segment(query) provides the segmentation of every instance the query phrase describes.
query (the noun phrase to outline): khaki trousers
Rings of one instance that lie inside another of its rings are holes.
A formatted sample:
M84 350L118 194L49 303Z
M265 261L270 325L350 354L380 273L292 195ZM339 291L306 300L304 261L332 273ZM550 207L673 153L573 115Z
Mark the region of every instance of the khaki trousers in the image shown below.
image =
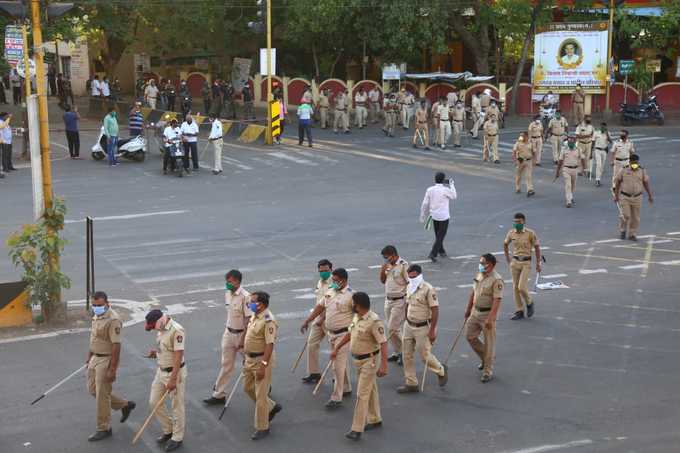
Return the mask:
M320 127L323 129L327 128L329 123L328 118L328 107L320 107L319 109L320 121Z
M155 98L148 98L148 103L150 108L155 110L156 109L156 105L157 99Z
M401 110L401 123L404 129L408 129L413 115L413 110L411 106L404 104L403 103Z
M620 202L623 217L619 217L619 228L621 232L626 232L630 236L635 236L637 232L640 222L640 212L642 201L642 196L632 197L621 195Z
M558 162L560 154L563 136L560 136L551 134L550 139L552 150L553 162Z
M89 393L96 398L96 417L97 431L107 431L110 427L110 415L111 409L115 410L119 410L127 405L127 401L119 397L112 393L112 383L106 379L106 373L110 361L110 357L102 357L92 356L87 367L87 388Z
M366 424L370 424L377 423L382 421L380 409L379 395L377 383L378 358L379 354L370 358L362 360L354 360L354 364L357 370L358 381L357 382L357 396L351 430L357 432L363 432Z
M543 143L543 139L541 138L530 138L530 142L532 146L532 150L534 154L534 158L536 163L541 163L542 155Z
M629 164L629 159L624 160L622 161L614 159L614 163L612 171L612 187L614 187L614 181L619 172L626 166Z
M463 129L463 122L461 121L452 120L453 138L453 144L457 146L460 146L461 142L461 136Z
M257 369L261 366L261 357L253 358L246 356L243 372L244 374L244 391L255 403L254 425L256 430L260 431L269 429L269 414L276 404L273 400L269 398L269 392L271 387L272 377L272 371L275 361L273 353L269 363L265 368L265 374L263 379L258 380L256 376Z
M444 146L446 145L450 137L452 132L451 123L449 120L439 120L439 145Z
M483 160L489 160L489 154L490 148L492 155L492 160L499 160L498 151L498 141L499 143L498 135L490 136L486 135L484 136L483 151Z
M591 161L592 153L592 142L584 143L580 142L577 142L577 146L579 150L579 154L581 158L585 161L587 168L582 169L585 171L592 171L592 159Z
M335 110L334 115L334 131L337 132L339 127L342 127L344 132L349 130L349 119L348 115L347 110L342 111L338 110Z
M321 342L325 336L325 332L323 325L314 322L311 326L307 342L307 368L308 374L320 374L319 359L319 351Z
M434 119L436 120L433 120L433 145L437 147L440 143L440 131L439 120Z
M213 397L218 398L224 398L228 392L227 386L234 370L239 346L243 337L244 333L235 334L230 332L225 328L221 342L221 367L218 376L214 385Z
M569 168L563 167L562 174L564 181L565 198L567 203L572 203L577 181L578 173L578 168Z
M393 301L386 298L384 306L385 319L387 323L387 335L391 342L396 353L400 353L402 349L402 337L401 332L404 324L406 313L406 306L404 298Z
M513 293L516 306L516 311L524 311L524 305L530 306L533 302L529 294L529 280L531 272L531 261L519 261L514 259L511 261L510 268L512 277Z
M377 123L379 119L380 111L380 103L378 102L372 102L371 101L370 106L369 116L372 123Z
M429 132L427 124L420 125L416 124L415 129L416 129L413 138L413 144L416 145L418 144L419 136L422 141L423 146L429 146Z
M213 171L223 171L222 164L222 159L223 139L222 138L212 141L214 153L214 160Z
M573 124L578 124L582 122L584 117L584 104L583 102L577 103L576 101L573 105L573 111L575 119L575 123Z
M483 373L491 375L493 371L493 364L495 357L495 339L496 335L495 328L489 329L484 326L490 312L479 312L473 309L473 312L466 322L466 337L471 347L479 357L483 364ZM484 336L484 342L480 341L479 337L482 332Z
M330 398L333 401L342 401L343 393L351 391L351 380L349 374L348 359L349 357L350 343L346 343L338 352L332 366L335 381L333 391ZM344 337L345 333L334 335L328 333L331 349L334 349L336 344Z
M367 118L368 112L366 107L357 105L355 115L356 127L365 127L366 125Z
M607 151L598 149L594 149L595 170L596 180L601 180L603 174L605 169L607 155Z
M481 118L479 113L477 112L473 112L472 115L473 126L471 130L472 136L477 139L478 135L479 129L481 125Z
M528 191L534 191L533 182L533 162L529 159L520 163L519 160L516 166L515 179L515 190L520 192L522 179L525 178L526 187Z
M439 376L444 376L444 368L431 351L432 345L427 335L429 331L429 326L413 327L407 322L404 326L404 333L402 346L404 367L405 381L406 385L410 386L414 386L418 385L414 356L417 350L424 364L433 372Z
M169 416L165 404L162 404L156 412L155 416L161 426L163 434L168 434L172 433L172 440L179 442L183 440L185 432L185 395L187 375L187 369L185 365L178 374L177 379L177 386L175 390L169 394L165 401L169 398L171 402L172 417ZM158 368L151 386L149 402L150 407L154 407L165 392L167 384L172 372L165 372Z

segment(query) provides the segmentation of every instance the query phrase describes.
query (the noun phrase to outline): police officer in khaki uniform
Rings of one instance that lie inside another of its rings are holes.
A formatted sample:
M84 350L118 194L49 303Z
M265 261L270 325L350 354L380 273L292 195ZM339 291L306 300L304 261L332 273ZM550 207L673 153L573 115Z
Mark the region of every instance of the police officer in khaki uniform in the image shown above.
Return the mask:
M495 164L500 164L500 161L498 153L498 145L499 139L498 135L499 131L499 127L495 116L491 115L485 122L483 128L484 132L483 153L483 161L485 162L489 160L489 153L491 150L492 158Z
M556 166L558 162L562 148L563 142L567 133L568 125L566 118L562 117L560 110L557 110L553 119L551 119L548 125L548 129L550 136L550 142L552 147L553 161Z
M383 248L381 252L384 262L380 270L379 278L381 283L385 286L385 300L384 311L387 324L388 335L393 346L394 354L389 357L388 361L402 362L401 351L402 342L401 333L404 323L406 312L405 302L406 292L406 288L408 284L408 265L407 261L400 257L395 246L388 245Z
M355 124L359 129L363 129L366 125L368 114L367 105L368 107L368 96L362 86L355 95L355 119L356 123Z
M121 422L125 422L136 405L134 401L128 401L112 393L112 385L115 380L120 358L122 323L117 313L110 307L106 293L100 291L94 294L92 302L92 309L93 315L89 349L87 359L87 387L90 394L96 398L97 415L96 420L97 427L96 432L87 439L92 442L101 440L111 436L110 415L111 410L122 410Z
M212 396L202 401L209 405L224 404L227 391L227 386L233 373L238 351L243 349L245 330L250 318L253 314L248 307L250 300L250 293L241 286L242 276L240 271L232 269L225 276L226 283L225 288L225 304L227 312L227 320L221 342L221 368L213 389Z
M444 97L440 97L437 101L433 103L430 112L430 116L432 124L433 130L433 146L439 146L440 136L440 130L439 119L438 115L439 107L443 102Z
M493 374L493 364L495 357L496 320L500 306L504 284L501 276L495 271L496 259L493 254L488 253L480 257L479 271L474 279L474 287L470 294L465 314L465 333L467 340L472 348L479 357L482 363L477 368L482 371L481 382L485 383L491 381ZM480 341L479 336L484 333L484 342Z
M357 374L357 395L351 431L346 434L347 438L358 441L365 430L373 430L382 426L377 378L387 376L387 343L384 326L377 314L370 310L370 298L365 292L356 292L352 297L354 316L348 332L336 345L331 353L331 360L337 360L339 352L346 344L350 342L350 348ZM380 364L378 369L378 355L380 355Z
M347 332L353 316L352 307L352 296L353 292L348 285L348 272L343 268L339 268L332 271L331 277L332 281L322 301L316 305L313 311L303 323L300 331L304 332L317 316L324 314L325 318L324 327L329 338L331 348L335 349L341 340ZM338 347L337 356L333 361L334 380L334 388L331 396L325 407L329 409L341 408L343 396L351 394L351 381L348 368L348 347Z
M439 306L436 291L429 283L424 281L422 274L422 268L418 265L411 265L408 269L409 283L407 293L407 315L404 327L403 345L405 384L396 389L398 393L415 393L419 391L414 359L414 353L418 352L425 366L437 375L440 387L446 385L448 378L448 367L439 362L432 352L432 346L436 340L439 311Z
M185 432L185 395L187 376L187 369L185 365L184 354L186 339L185 331L183 327L160 310L154 308L146 316L145 331L157 330L157 344L156 349L150 351L148 357L157 359L158 367L151 385L149 403L151 407L155 407L167 390L171 403L172 417L170 417L164 404L159 407L155 415L162 429L163 434L156 440L159 445L165 444L165 451L174 451L182 445Z
M500 118L500 110L495 99L491 98L488 106L486 109L486 116L490 118L491 116L495 116L498 121Z
M566 204L566 208L571 208L575 202L573 196L575 189L578 175L585 167L585 163L581 156L579 151L576 147L576 137L573 135L569 135L566 146L563 145L556 169L554 181L558 180L561 170L564 180L564 184Z
M585 108L584 109L585 99L585 93L580 83L578 83L575 90L572 94L572 100L574 120L575 123L578 124L582 122L584 118Z
M328 90L324 88L319 95L318 105L319 109L320 121L320 125L321 129L326 129L329 123L328 118L328 113L330 105L328 95Z
M590 177L590 173L592 170L592 162L591 158L592 150L592 143L595 131L591 123L591 118L589 115L584 117L583 121L578 125L575 132L578 142L577 146L581 155L581 157L587 165L587 171L585 167L584 169L586 172L586 176Z
M623 168L629 165L629 156L635 153L635 148L633 142L628 137L628 131L624 129L620 133L620 138L613 144L610 156L610 164L612 167L612 189L614 186L615 178Z
M324 317L320 316L313 322L312 322L307 342L307 367L308 375L301 380L305 383L312 384L316 383L320 380L319 355L320 345L326 334L324 327ZM316 304L321 303L329 289L331 282L332 263L328 259L323 259L318 262L319 279L315 288Z
M452 120L451 118L452 127L453 141L454 147L461 147L461 136L464 129L465 113L463 102L459 99L455 104L454 108L451 110Z
M640 221L640 212L642 201L642 195L643 189L647 192L649 204L653 204L653 198L649 182L649 177L645 169L639 165L639 156L635 154L630 154L630 164L619 172L615 180L614 198L616 203L618 203L620 208L619 225L620 235L621 239L626 239L626 233L631 241L637 241L636 236Z
M480 92L476 92L471 99L471 107L472 119L473 125L470 134L474 139L478 139L478 132L479 128L482 124L482 119L481 114L482 110Z
M426 101L423 99L420 103L418 108L415 113L415 132L413 138L413 147L417 149L417 143L418 137L420 137L426 150L429 150L429 138L428 115L428 110L426 105Z
M515 192L520 194L522 179L526 177L527 197L531 197L535 194L533 184L533 166L536 158L534 153L532 144L529 141L527 132L522 132L519 137L513 148L512 155L513 160L516 166L515 179Z
M439 142L441 149L445 149L447 143L451 135L451 124L450 120L451 116L451 110L446 103L445 98L442 97L439 104L437 112L437 116L439 124Z
M602 122L599 129L595 131L594 138L594 151L593 149L595 164L596 186L601 186L601 180L605 167L609 145L613 142L607 129L607 123Z
M398 114L398 108L395 94L391 93L390 95L384 98L384 107L385 121L384 128L382 129L386 136L394 137L394 132L396 125Z
M368 93L368 95L370 106L369 114L372 125L373 124L377 123L379 118L381 108L380 103L380 92L377 86L373 86L371 90Z
M255 409L254 422L256 431L252 434L251 439L256 440L262 439L269 434L270 423L278 412L282 411L282 406L274 401L269 396L272 379L272 370L275 365L274 345L277 337L278 325L273 315L269 309L269 295L265 292L258 291L252 293L249 305L250 309L254 314L251 318L246 331L244 347L245 354L244 375L244 391L255 403Z
M535 115L534 120L530 124L528 128L528 134L531 145L533 151L534 157L533 161L536 166L541 166L543 143L543 133L544 135L543 124L542 126L540 115Z
M334 122L334 133L338 134L338 128L342 127L345 133L350 133L349 129L348 98L344 92L339 92L335 97Z
M534 304L529 294L529 279L531 272L532 249L534 250L536 258L536 272L541 273L541 253L539 239L533 230L526 228L526 219L524 213L516 213L514 217L513 228L508 232L504 241L504 252L506 260L510 268L512 276L514 300L516 305L516 311L510 320L519 320L524 318L524 307L526 304L527 317L532 317L534 313ZM510 255L509 247L512 243L512 260Z
M402 115L401 120L403 129L407 130L409 127L413 113L415 102L415 96L410 91L406 91L403 98L402 111Z

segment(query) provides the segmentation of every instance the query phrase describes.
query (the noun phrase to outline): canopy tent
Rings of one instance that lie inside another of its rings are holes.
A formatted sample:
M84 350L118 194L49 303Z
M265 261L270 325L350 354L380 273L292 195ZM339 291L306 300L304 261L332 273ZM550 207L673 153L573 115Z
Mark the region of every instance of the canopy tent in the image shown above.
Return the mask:
M412 73L407 73L402 75L403 78L418 80L432 80L450 82L462 81L475 83L487 81L493 79L495 76L476 76L467 71L458 73L450 73L438 71L437 72L425 73L420 74Z

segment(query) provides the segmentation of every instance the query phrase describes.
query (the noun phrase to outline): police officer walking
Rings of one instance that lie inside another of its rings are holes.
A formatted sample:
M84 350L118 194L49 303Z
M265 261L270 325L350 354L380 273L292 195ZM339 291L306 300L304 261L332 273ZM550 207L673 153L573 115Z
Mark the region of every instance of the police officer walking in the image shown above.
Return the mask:
M636 236L640 221L640 210L642 202L642 195L643 189L647 192L649 204L653 204L653 198L649 182L649 177L646 170L639 163L639 156L635 154L630 154L630 164L619 172L615 178L614 199L620 208L619 225L620 235L621 239L625 239L627 234L628 239L632 241L637 241Z
M619 172L625 167L629 165L629 159L631 155L635 153L635 148L633 142L628 139L628 130L622 129L620 133L620 138L616 141L612 147L610 158L610 164L612 167L612 188L614 187L615 179Z
M312 384L316 383L320 380L319 353L321 342L326 335L324 327L324 317L320 315L311 325L307 342L307 376L301 380L305 383ZM331 262L325 258L319 261L317 266L319 274L319 279L315 288L316 304L322 304L331 282L331 274L333 266Z
M515 192L520 194L522 178L526 177L527 197L531 197L535 194L533 184L533 168L536 158L532 145L529 141L527 132L522 132L519 137L513 148L512 157L516 165L515 182Z
M585 162L576 146L576 137L573 135L569 135L566 146L562 145L562 150L560 154L556 170L554 181L558 179L561 170L564 181L564 185L566 204L566 208L571 208L575 202L573 196L575 189L578 175L585 166Z
M404 259L400 257L395 246L388 245L383 248L381 252L384 262L381 268L379 277L382 284L385 285L385 299L384 312L387 323L388 331L388 337L392 342L394 353L388 359L388 361L402 363L401 349L402 343L401 333L406 315L405 299L406 293L406 287L408 283L408 263Z
M554 119L553 117L548 124L548 129L550 136L550 142L552 147L553 161L556 166L558 162L562 148L562 144L568 128L568 123L566 118L562 117L560 110L556 110Z
M536 272L541 273L541 253L539 240L534 231L525 227L526 219L524 213L516 213L514 217L513 228L508 232L504 241L504 254L511 271L512 277L514 299L516 306L516 311L510 320L519 320L524 318L524 306L526 305L527 317L532 317L534 313L534 304L529 294L529 279L531 271L532 249L534 250L536 259ZM509 247L512 243L513 248L512 253L512 260L510 255Z

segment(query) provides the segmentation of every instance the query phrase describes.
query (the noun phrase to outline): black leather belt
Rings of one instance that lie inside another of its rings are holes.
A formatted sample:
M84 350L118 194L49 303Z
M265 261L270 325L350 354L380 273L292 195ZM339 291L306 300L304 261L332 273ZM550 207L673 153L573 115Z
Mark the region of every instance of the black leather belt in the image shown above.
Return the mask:
M487 312L491 310L491 307L479 307L475 306L475 310L479 311L480 312Z
M165 368L159 368L164 372L172 372L174 368L172 367L169 367ZM180 365L180 369L184 367L185 365L185 363L183 363Z
M551 133L551 135L561 137L565 135L564 133L560 134Z
M574 101L575 104L582 104L585 102L583 101Z
M573 169L577 169L579 167L577 166L564 166L567 168Z
M528 261L531 261L531 256L513 256L514 259L520 261L524 262Z
M447 119L441 119L440 117L440 121L443 122L448 122L451 120Z
M578 141L580 142L578 143L585 144L590 144L591 142Z
M97 357L108 357L111 355L109 354L105 354L93 353L91 354Z
M640 192L636 194L631 194L621 191L621 194L628 197L637 197L641 195L643 193L641 192Z
M629 158L614 158L618 161L625 161L629 160Z
M541 136L532 136L531 138L535 139L542 138Z
M264 352L260 352L254 353L247 352L245 353L248 357L252 358L256 358L264 355Z
M425 326L429 324L429 320L421 322L412 322L411 320L407 319L408 324L412 327L416 328Z
M227 329L230 333L235 334L239 334L245 331L243 330L245 329L233 329L229 327L227 327Z
M376 351L370 353L364 354L356 354L358 355L352 354L352 356L353 358L357 360L364 360L372 357L376 355L380 352L380 350L376 350Z
M455 122L463 122L463 120L452 120Z
M393 301L401 300L405 298L405 295L400 296L395 298L391 297L386 297L388 300Z
M596 147L594 148L600 150L604 150L606 151L607 150L606 146L605 148L600 147Z
M487 134L487 136L492 137L497 136L497 134Z
M331 333L335 335L343 333L348 331L348 327L343 328L338 330L330 330Z

